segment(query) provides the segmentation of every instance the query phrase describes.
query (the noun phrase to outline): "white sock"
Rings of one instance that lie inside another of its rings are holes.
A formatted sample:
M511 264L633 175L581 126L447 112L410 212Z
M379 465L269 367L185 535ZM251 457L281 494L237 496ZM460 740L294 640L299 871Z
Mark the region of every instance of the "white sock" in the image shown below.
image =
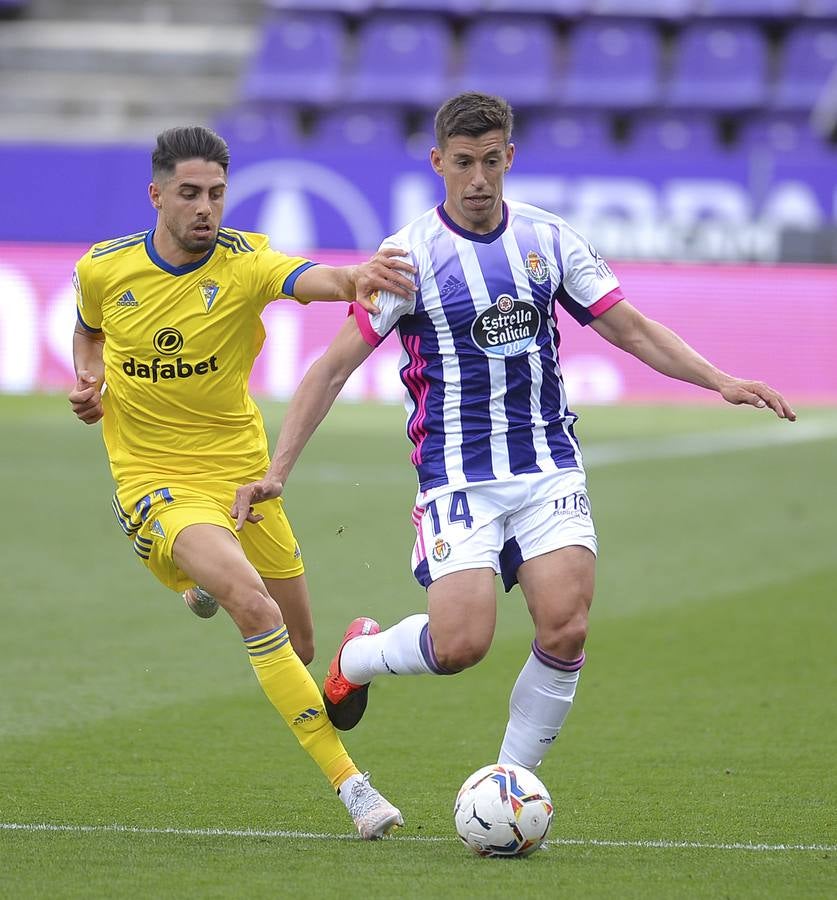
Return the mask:
M363 780L364 776L358 773L357 773L345 779L340 785L337 792L339 797L348 810L349 808L349 799L351 795L351 790L354 785L355 784Z
M427 614L418 614L408 617L376 635L363 635L348 642L342 652L340 663L341 672L351 683L360 685L368 683L378 674L426 674L434 671L426 660L421 644L421 635L428 622Z
M533 772L540 763L546 752L557 737L572 705L580 673L578 668L574 671L566 671L543 664L532 652L521 670L512 692L509 705L509 719L497 763L521 766Z

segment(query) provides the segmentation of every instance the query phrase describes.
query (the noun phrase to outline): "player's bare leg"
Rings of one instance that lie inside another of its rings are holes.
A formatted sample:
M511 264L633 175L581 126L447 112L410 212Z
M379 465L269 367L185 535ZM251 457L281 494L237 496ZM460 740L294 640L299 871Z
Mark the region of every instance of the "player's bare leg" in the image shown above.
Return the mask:
M173 550L174 562L217 601L229 614L244 637L284 625L280 610L271 597L258 573L247 560L238 541L228 530L212 524L195 524L184 528L175 539Z
M445 575L433 582L428 589L428 619L433 651L440 666L448 672L458 672L475 665L484 657L490 648L496 625L496 608L495 573L493 568L486 567L465 570Z
M304 574L286 579L262 579L269 594L279 606L290 637L293 648L305 665L309 665L314 659L314 632L307 583ZM202 586L196 585L187 589L183 593L184 601L196 616L204 619L213 617L220 607L214 596Z
M524 562L518 569L517 576L534 622L536 633L531 652L513 688L509 705L509 720L499 755L499 762L517 765L533 770L539 765L546 751L556 739L571 708L584 658L583 648L587 633L589 608L592 601L595 578L595 556L588 548L573 546L547 553Z
M428 613L414 615L381 632L375 620L360 618L351 623L329 668L324 687L326 708L336 727L345 731L355 726L365 711L368 685L375 676L385 674L453 674L475 664L489 650L496 622L496 604L493 569L483 568L448 574L433 582L428 589Z
M316 684L293 649L278 602L271 596L260 576L247 559L237 539L224 528L209 524L194 524L183 529L174 541L173 558L179 568L212 594L229 614L241 632L253 669L265 694L283 718L301 745L317 764L337 791L363 839L378 839L403 822L400 812L373 788L350 759L326 714Z
M275 602L279 605L283 620L287 628L293 648L304 664L309 665L314 657L314 628L307 582L304 574L285 579L271 579L263 578L263 582L268 592Z

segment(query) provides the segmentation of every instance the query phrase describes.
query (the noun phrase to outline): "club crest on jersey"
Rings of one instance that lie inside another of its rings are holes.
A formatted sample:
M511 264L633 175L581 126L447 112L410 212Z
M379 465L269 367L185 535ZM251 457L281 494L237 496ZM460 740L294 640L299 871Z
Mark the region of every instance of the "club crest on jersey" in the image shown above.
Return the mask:
M495 303L477 316L472 324L471 333L474 343L488 354L505 357L517 356L526 352L535 340L541 325L541 314L534 304L504 294L499 296Z
M432 557L437 562L441 562L447 559L450 555L451 551L451 547L449 543L441 538L436 538L432 552Z
M536 251L532 250L528 252L524 265L531 280L538 284L544 284L549 278L549 271L546 261Z
M211 310L213 304L220 289L219 285L211 279L206 279L200 282L199 287L207 313Z

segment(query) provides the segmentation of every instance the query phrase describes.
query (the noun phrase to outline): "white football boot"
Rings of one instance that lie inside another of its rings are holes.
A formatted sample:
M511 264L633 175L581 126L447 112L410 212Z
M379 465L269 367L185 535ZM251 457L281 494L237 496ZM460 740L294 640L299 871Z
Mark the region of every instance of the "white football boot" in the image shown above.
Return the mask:
M370 783L368 772L361 775L352 776L341 785L339 794L354 821L360 835L365 840L379 840L404 824L401 812L381 795Z

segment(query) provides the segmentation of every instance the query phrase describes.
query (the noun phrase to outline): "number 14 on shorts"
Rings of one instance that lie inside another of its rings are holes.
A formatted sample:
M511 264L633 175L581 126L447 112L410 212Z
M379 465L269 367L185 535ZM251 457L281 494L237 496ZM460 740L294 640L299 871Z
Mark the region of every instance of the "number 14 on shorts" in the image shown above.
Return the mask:
M467 495L461 491L457 491L450 494L447 520L450 524L463 523L464 527L470 529L473 524L473 517L470 512ZM431 517L435 536L441 532L441 524L437 501L433 500L427 505L426 510Z

